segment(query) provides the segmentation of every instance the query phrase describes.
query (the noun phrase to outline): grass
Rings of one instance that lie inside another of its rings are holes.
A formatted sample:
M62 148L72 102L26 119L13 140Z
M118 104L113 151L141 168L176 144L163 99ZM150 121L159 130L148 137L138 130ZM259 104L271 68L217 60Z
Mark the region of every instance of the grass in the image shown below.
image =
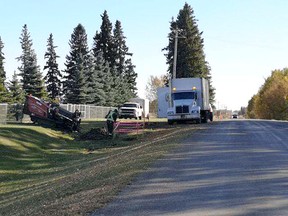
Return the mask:
M140 172L148 168L152 162L177 146L177 140L181 138L199 126L187 125L168 126L156 120L155 124L163 125L145 129L144 134L136 135L122 135L112 139L82 141L77 139L77 134L72 134L28 124L10 125L0 125L0 206L0 215L85 215L104 205L111 199ZM89 131L92 127L105 127L105 121L85 121L82 125L82 132ZM94 147L92 152L87 150L90 146Z

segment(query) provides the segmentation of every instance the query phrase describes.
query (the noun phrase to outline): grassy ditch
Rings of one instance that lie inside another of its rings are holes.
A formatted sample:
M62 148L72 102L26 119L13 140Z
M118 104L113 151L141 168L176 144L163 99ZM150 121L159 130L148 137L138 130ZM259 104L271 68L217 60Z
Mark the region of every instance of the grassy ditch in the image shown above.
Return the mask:
M111 200L120 190L132 180L135 175L149 167L152 162L177 146L177 141L197 129L200 125L178 125L170 126L157 122L151 122L149 127L144 130L143 134L133 135L119 135L113 139L109 138L98 140L79 140L79 134L72 134L28 124L16 125L0 125L0 215L86 215L101 207ZM105 126L104 122L89 121L82 124L82 131L87 131L94 127L100 127Z

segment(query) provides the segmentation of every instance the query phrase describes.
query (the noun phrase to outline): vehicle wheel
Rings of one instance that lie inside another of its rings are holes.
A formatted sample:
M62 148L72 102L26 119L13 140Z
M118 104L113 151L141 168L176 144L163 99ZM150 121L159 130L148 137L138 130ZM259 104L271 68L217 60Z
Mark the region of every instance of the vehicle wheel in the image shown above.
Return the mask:
M168 124L171 125L173 124L173 121L172 120L168 120Z
M143 119L141 118L143 117L139 116L139 120Z

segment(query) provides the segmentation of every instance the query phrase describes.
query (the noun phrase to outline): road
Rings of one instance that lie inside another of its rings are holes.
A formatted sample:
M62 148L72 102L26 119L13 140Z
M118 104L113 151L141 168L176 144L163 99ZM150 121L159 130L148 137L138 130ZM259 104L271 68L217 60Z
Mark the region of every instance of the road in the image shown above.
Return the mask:
M154 166L139 176L106 207L97 211L93 215L113 216L146 215L167 215L171 216L181 215L214 216L251 215L271 216L288 215L288 122L245 120L238 120L224 121L210 124L207 129L199 130L181 143L179 148L162 159L157 161Z

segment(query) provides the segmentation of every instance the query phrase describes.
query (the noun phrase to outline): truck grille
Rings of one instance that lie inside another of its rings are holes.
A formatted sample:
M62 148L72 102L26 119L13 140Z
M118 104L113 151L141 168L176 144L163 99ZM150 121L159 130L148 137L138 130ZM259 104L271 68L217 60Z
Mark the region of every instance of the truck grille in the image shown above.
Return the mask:
M121 109L123 115L124 114L134 114L134 110L132 109Z
M189 107L187 106L176 106L176 113L189 113Z

